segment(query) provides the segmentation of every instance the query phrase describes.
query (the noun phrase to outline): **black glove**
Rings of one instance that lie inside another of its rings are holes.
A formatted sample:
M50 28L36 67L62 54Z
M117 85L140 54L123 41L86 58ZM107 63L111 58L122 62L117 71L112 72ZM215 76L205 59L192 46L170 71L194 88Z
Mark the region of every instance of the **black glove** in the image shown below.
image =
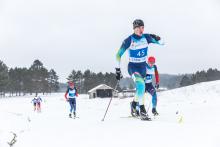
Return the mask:
M159 84L157 82L155 85L156 90L157 89L159 89Z
M162 39L158 36L154 34L151 34L149 35L157 41L161 40Z
M116 68L116 79L119 80L123 78L123 76L122 76L120 68Z

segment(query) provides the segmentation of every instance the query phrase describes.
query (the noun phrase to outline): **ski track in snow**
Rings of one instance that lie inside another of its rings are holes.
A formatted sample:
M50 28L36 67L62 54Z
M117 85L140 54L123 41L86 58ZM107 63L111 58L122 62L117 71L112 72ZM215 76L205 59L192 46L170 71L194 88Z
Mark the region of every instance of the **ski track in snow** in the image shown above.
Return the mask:
M202 83L186 87L158 93L158 110L161 116L153 117L151 113L151 107L148 114L152 117L153 121L142 121L138 119L129 118L130 112L129 102L133 99L129 98L123 99L114 98L112 102L104 122L101 121L110 98L102 99L88 99L88 95L81 95L77 100L77 114L80 118L72 119L68 118L69 104L64 101L63 94L54 94L45 96L42 105L42 113L33 112L33 108L31 102L32 97L14 98L0 99L0 114L1 118L0 125L0 147L9 147L8 143L13 139L13 133L16 133L17 137L14 147L52 147L69 146L86 147L90 146L95 147L101 147L124 146L128 147L139 146L148 146L159 147L163 146L178 147L220 147L220 97L220 81ZM148 95L146 102L146 108L150 99Z

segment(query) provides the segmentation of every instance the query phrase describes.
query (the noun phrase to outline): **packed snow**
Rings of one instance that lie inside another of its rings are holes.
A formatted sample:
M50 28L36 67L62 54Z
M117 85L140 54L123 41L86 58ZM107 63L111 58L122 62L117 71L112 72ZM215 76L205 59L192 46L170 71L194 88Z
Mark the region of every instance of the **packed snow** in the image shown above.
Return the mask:
M158 93L158 111L160 115L156 117L152 116L150 107L148 114L152 117L153 121L143 121L130 117L130 102L132 98L121 99L117 98L113 99L106 117L105 121L101 121L110 99L108 98L103 99L99 98L95 99L89 99L87 95L80 95L77 99L77 115L79 118L73 119L68 117L69 109L69 105L64 99L64 93L55 94L43 96L42 109L41 113L34 112L31 102L33 97L29 96L22 97L6 98L0 99L0 147L9 147L9 144L14 141L13 147L68 147L72 146L81 147L106 147L121 146L132 147L136 146L155 147L220 147L220 88L220 81L213 81L190 86ZM146 103L146 109L151 106L149 102L151 98L147 94Z

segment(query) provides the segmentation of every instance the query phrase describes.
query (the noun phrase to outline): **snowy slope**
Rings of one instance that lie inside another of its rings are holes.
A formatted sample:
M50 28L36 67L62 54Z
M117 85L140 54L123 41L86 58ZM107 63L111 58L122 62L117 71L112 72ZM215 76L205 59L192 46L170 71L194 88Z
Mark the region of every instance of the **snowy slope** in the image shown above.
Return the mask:
M68 118L69 105L64 101L63 94L56 94L45 96L42 106L42 113L34 113L30 102L31 98L26 97L20 98L0 99L0 147L8 147L8 143L13 137L12 131L17 134L16 142L14 147L62 147L69 146L86 147L90 146L95 147L101 147L124 146L129 147L140 146L159 147L163 146L176 147L220 147L220 98L220 81L201 83L195 85L159 93L158 110L161 115L150 122L141 121L137 119L128 118L130 109L129 106L130 99L113 99L111 106L104 122L101 121L109 101L109 99L88 99L88 95L81 95L77 101L77 113L80 118L74 119ZM149 95L146 101L147 109L149 105L148 101Z

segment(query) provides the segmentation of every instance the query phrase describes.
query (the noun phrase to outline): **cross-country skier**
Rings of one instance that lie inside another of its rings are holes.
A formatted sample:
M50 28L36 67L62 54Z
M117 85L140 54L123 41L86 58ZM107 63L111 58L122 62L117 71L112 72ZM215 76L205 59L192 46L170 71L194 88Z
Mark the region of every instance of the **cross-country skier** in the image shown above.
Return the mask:
M30 102L32 102L34 107L34 111L38 110L37 111L37 112L41 112L41 104L42 100L40 96L35 96L37 97L33 97L35 98L31 100L33 101Z
M68 82L69 86L68 84L68 88L65 94L65 98L68 103L69 101L70 107L70 111L69 115L70 119L72 116L72 112L75 118L76 116L76 97L78 97L78 93L76 87L75 87L73 82Z
M146 61L148 50L148 45L151 43L159 44L160 38L159 36L152 34L143 34L144 30L144 23L141 19L136 19L133 23L133 25L134 33L124 40L120 48L117 53L116 57L118 62L118 66L116 69L116 77L119 81L122 77L120 66L121 57L125 52L127 50L129 51L129 55L128 72L134 81L136 86L136 92L134 101L132 103L132 109L135 113L136 111L136 107L139 102L140 108L140 116L141 120L150 120L150 119L146 113L144 103L145 83L144 79L146 76Z
M32 104L33 102L34 111L36 111L37 99L37 97L34 97L31 101Z
M145 92L148 92L152 97L152 112L154 115L158 115L158 113L156 109L157 103L157 96L156 89L160 88L159 87L159 76L158 72L157 67L155 64L155 57L151 56L148 59L148 61L146 65L146 71L145 88ZM155 75L155 80L156 82L154 87L152 82L153 78L153 75Z

